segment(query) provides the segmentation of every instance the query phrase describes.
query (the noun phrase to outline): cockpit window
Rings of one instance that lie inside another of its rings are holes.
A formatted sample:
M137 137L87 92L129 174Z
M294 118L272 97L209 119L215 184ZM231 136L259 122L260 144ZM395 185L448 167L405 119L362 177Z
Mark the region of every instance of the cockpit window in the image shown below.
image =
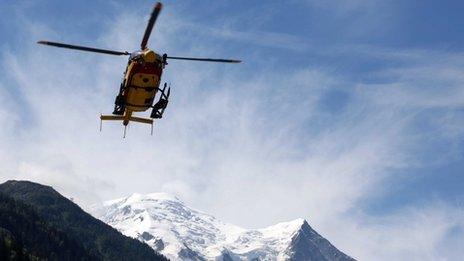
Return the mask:
M130 60L139 59L141 57L142 53L141 51L137 51L130 54Z

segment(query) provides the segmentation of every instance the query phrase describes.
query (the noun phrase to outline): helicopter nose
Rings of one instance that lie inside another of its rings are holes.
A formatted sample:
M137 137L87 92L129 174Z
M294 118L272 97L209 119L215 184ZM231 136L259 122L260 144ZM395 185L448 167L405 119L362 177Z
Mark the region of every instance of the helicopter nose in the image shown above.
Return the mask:
M146 83L150 80L147 78L143 78L143 82Z

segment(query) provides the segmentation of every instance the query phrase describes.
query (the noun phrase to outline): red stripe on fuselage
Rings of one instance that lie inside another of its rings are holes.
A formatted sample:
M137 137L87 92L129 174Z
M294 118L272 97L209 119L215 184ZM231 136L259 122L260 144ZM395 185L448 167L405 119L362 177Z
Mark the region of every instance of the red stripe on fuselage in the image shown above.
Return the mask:
M162 68L160 64L154 63L136 63L133 67L131 71L132 74L139 73L150 74L154 74L158 76L160 79L162 72Z

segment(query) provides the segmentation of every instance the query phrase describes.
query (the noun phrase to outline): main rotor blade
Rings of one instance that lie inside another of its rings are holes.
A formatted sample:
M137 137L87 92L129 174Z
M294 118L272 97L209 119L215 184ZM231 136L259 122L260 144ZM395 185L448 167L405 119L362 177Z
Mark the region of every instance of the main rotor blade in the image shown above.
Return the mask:
M182 57L166 56L167 59L187 60L194 61L198 61L215 62L232 63L241 63L241 60L222 59L202 58L196 58L186 57Z
M148 40L158 16L162 8L162 5L159 1L155 6L152 12L145 31L144 35L142 39L141 45L141 49L144 50L147 46Z
M110 50L93 48L89 47L73 45L60 43L47 41L39 41L36 43L40 44L52 46L56 47L72 49L84 51L100 53L115 55L128 55L131 53Z

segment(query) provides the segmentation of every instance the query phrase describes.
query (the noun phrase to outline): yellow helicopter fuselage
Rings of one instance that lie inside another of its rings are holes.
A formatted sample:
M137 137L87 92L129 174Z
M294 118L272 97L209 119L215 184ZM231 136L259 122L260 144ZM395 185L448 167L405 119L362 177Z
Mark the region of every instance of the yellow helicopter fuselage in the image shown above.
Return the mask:
M148 50L131 55L125 74L123 84L123 95L125 102L125 107L126 109L134 112L145 111L151 107L159 87L163 66L162 57L151 50L147 49Z

